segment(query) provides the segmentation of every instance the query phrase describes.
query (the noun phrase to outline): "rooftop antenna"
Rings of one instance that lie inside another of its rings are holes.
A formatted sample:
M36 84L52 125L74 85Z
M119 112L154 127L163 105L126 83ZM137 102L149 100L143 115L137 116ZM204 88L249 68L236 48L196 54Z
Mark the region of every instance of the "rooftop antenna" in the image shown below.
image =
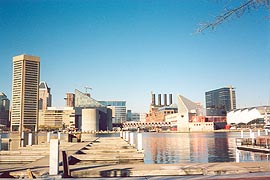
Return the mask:
M91 90L92 90L92 88L87 86L84 87L85 89L86 94L88 89Z

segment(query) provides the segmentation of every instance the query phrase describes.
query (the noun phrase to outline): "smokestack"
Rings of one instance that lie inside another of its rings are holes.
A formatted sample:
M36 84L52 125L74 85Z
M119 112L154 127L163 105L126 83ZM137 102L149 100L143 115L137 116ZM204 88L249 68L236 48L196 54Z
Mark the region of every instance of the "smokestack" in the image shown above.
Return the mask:
M155 98L155 94L152 94L152 105L156 106L154 105L156 105Z
M164 106L167 106L167 94L164 94Z
M161 94L158 94L158 105L161 106Z
M172 94L169 94L169 105L171 105L173 103L172 98Z

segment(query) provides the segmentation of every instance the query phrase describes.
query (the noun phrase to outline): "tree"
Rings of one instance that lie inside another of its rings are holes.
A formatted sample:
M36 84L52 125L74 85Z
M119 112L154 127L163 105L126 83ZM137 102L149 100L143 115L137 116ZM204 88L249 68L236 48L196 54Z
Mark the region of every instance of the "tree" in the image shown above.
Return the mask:
M200 24L198 29L197 30L198 33L200 33L208 29L214 29L219 25L230 19L234 17L241 17L244 13L249 12L252 10L259 9L257 8L263 7L267 9L270 9L270 0L247 0L243 2L243 3L236 7L228 9L229 8L225 8L224 12L217 16L216 16L214 20L206 23L202 23Z

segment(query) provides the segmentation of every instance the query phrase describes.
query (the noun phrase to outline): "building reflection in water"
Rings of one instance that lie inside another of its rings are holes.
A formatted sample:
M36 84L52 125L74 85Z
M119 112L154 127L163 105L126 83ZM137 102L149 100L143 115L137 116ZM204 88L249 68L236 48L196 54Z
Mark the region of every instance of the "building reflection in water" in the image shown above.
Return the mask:
M143 136L143 145L145 152L145 163L149 163L150 164L154 163L161 164L172 164L180 162L190 162L190 151L188 133L181 133L174 134L168 133L144 133Z
M235 132L231 133L225 132L219 132L217 133L143 133L143 147L145 151L145 163L150 164L170 164L179 163L194 162L198 163L219 162L236 162L236 160L240 162L257 161L269 161L269 155L260 153L256 153L241 151L237 154L239 154L238 160L236 156L236 151L235 138L240 137L240 132Z

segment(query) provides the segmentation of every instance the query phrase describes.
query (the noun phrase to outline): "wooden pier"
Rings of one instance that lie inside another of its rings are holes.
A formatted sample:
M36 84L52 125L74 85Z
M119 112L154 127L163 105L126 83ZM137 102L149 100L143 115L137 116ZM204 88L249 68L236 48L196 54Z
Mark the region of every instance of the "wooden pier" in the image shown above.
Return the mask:
M257 152L264 153L270 153L270 136L259 136L255 138L238 138L236 139L236 143L237 149L247 151Z

